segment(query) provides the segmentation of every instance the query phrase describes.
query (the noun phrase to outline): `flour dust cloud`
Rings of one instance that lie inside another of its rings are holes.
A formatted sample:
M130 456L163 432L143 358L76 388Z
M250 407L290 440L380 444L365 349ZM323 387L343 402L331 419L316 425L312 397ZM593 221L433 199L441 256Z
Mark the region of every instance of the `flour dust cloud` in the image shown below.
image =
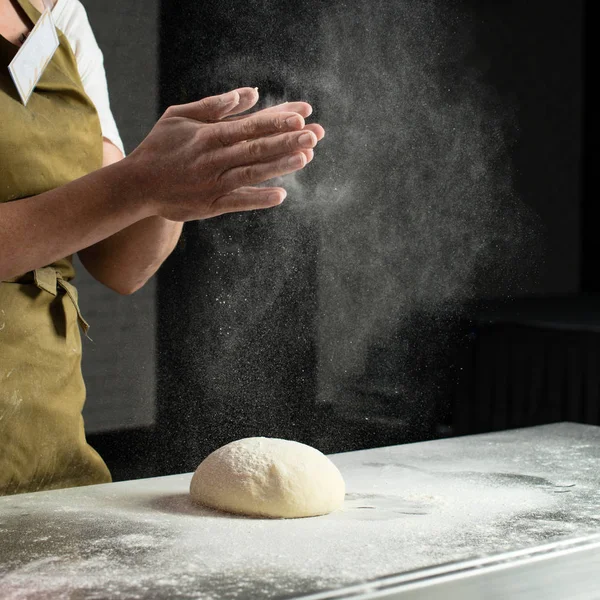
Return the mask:
M211 70L216 90L241 85L259 85L264 105L302 97L315 107L314 119L324 125L327 136L317 149L315 161L303 172L282 179L289 197L279 209L201 223L210 247L227 261L227 272L215 293L214 368L205 377L219 389L254 385L262 378L261 369L274 370L278 364L254 365L251 373L244 365L248 340L262 335L254 324L284 297L294 300L314 285L314 302L294 303L287 318L290 323L306 322L306 337L316 345L319 401L343 405L368 403L358 410L373 411L375 402L345 392L374 377L387 388L381 393L397 403L418 401L423 405L435 390L436 361L443 355L452 327L473 299L514 295L536 275L537 222L513 191L510 152L519 132L511 106L497 96L472 61L474 25L470 16L442 1L410 0L347 4L315 3L312 39L303 41L293 24L284 24L280 41L253 53L252 32L258 32L277 10L275 0L264 0L242 15L249 42L247 51L228 53L226 39ZM231 367L224 375L223 362Z

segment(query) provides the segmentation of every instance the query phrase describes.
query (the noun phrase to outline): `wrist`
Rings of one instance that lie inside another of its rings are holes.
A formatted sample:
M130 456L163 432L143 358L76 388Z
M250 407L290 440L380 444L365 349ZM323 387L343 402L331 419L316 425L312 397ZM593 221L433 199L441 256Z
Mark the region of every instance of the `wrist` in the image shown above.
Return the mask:
M118 198L131 214L135 216L135 220L141 220L148 217L158 216L158 204L155 199L148 181L147 175L138 168L136 161L128 156L121 160L102 169L108 177L109 181L114 182Z

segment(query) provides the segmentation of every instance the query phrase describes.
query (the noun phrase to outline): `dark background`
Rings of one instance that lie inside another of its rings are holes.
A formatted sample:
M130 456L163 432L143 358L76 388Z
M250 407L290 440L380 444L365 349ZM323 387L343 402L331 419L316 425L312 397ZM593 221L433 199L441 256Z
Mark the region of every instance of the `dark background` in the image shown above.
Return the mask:
M396 380L401 341L393 336L371 349L366 371L341 393L361 397L372 410L358 414L342 414L331 405L316 403L317 350L314 339L316 312L316 247L302 222L294 230L302 255L287 256L297 267L302 286L266 309L255 322L234 371L220 380L208 379L216 331L213 319L215 299L240 268L236 252L222 253L222 242L231 231L243 231L244 243L260 252L274 253L280 240L264 234L282 218L294 218L286 213L234 215L212 220L209 226L186 225L182 242L157 275L157 414L155 427L88 436L118 479L191 471L206 454L230 440L252 435L285 437L311 443L326 453L566 420L600 424L600 381L594 376L600 355L598 285L594 260L596 246L592 199L586 184L591 176L590 104L584 104L586 40L586 2L503 2L464 0L456 3L473 18L475 37L466 67L476 67L496 93L516 108L520 134L512 150L517 195L540 217L544 260L536 276L517 297L476 300L462 310L460 320L422 313L412 315L410 343L417 348L420 339L434 339L440 330L451 331L452 344L413 356L413 370L425 382L437 377L426 405L398 407L385 384ZM258 11L256 4L180 1L162 3L159 19L159 114L170 104L188 102L220 91L216 50L225 39L232 53L246 52L257 58L276 52L292 71L300 59L294 41L310 49L310 30L320 10L334 2L278 2L263 27L244 27L246 11ZM253 84L277 94L287 86L274 72Z

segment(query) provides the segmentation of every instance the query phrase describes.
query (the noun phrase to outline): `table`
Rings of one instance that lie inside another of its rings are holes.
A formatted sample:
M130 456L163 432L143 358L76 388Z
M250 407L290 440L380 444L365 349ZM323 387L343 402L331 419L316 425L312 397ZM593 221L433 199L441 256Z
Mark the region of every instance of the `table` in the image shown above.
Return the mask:
M600 598L600 427L564 423L331 455L348 483L344 509L326 516L304 519L276 520L239 517L196 507L187 496L191 474L179 475L0 498L0 599L91 598L164 598L217 600L251 598L391 598L405 599L422 598Z

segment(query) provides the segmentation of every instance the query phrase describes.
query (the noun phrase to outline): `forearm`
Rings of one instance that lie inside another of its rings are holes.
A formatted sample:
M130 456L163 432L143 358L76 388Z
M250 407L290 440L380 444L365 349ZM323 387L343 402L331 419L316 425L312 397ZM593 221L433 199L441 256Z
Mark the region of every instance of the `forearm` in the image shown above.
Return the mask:
M173 222L160 217L150 217L136 223L100 242L79 252L79 256L86 269L99 281L122 294L130 294L141 288L155 272L174 249L181 234L183 223Z
M94 172L63 186L36 196L6 203L0 204L0 281L13 277L46 265L96 243L154 214L138 192L139 185L127 170L127 166L120 163Z
M132 293L141 287L156 271L173 250L180 236L183 224L174 222L155 216L140 221L105 239L79 252L79 257L90 274L103 284L123 294ZM109 140L105 138L103 144L103 167L117 163L124 159L122 152Z

